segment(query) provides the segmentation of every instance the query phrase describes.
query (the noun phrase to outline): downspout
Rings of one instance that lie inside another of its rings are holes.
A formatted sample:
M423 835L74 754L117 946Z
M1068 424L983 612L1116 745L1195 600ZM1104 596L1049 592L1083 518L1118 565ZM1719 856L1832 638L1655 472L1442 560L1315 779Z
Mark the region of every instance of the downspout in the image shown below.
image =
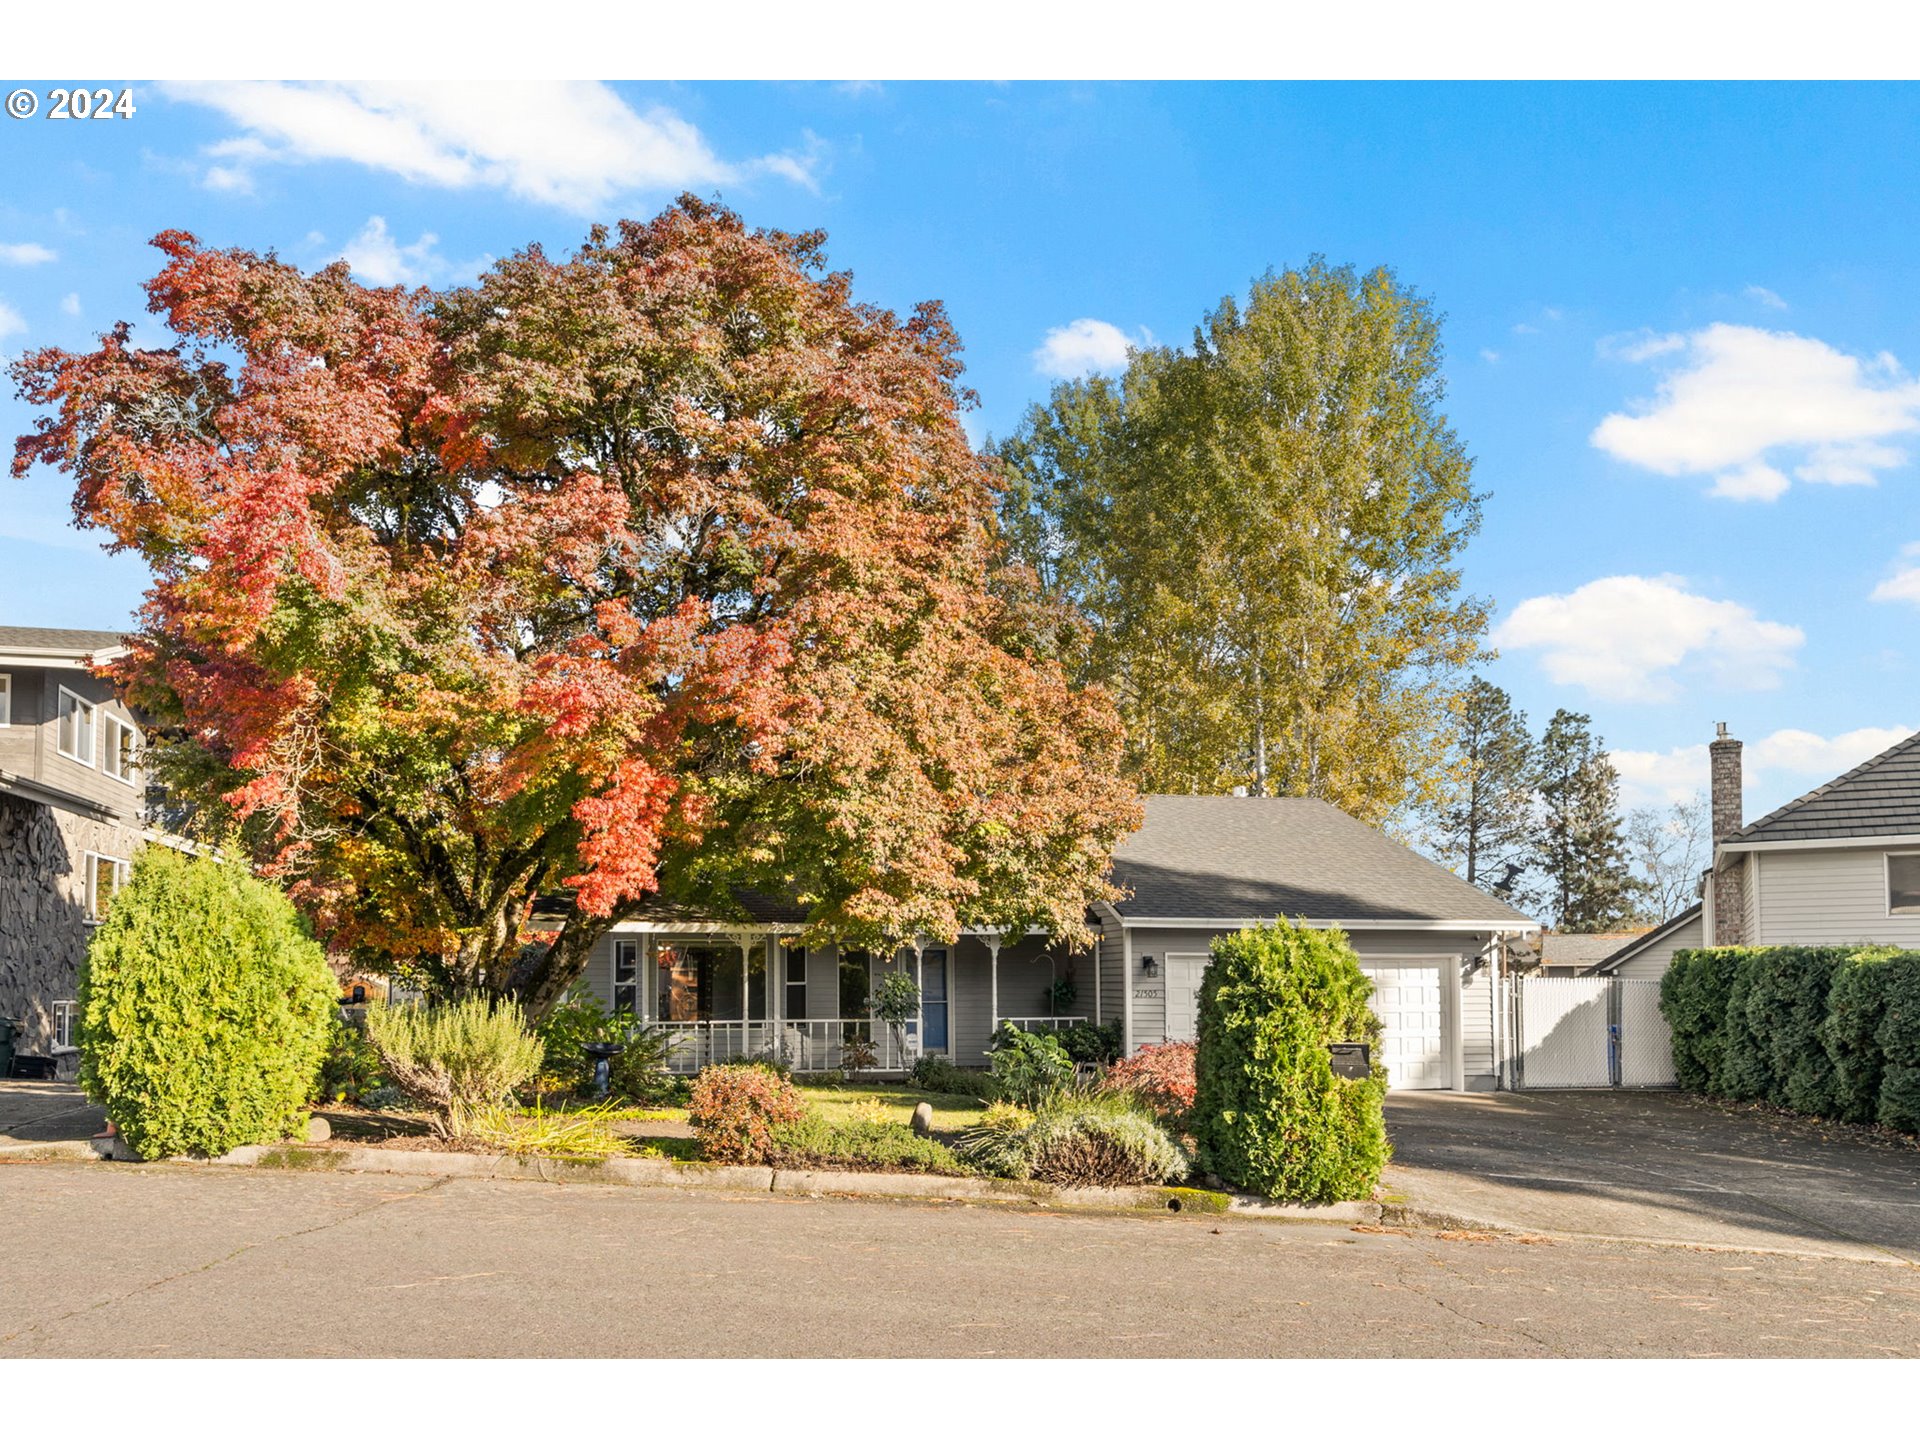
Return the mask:
M1121 929L1123 948L1123 1032L1121 1049L1123 1058L1133 1053L1133 1008L1132 1001L1133 991L1131 953L1131 932L1121 920Z

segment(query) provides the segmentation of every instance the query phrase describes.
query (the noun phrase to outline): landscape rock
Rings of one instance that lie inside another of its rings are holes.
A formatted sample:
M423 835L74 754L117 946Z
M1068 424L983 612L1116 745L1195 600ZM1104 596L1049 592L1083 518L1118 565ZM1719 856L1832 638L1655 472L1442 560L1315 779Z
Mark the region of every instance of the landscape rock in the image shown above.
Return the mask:
M923 1101L916 1105L912 1117L912 1126L916 1134L924 1137L930 1135L932 1128L932 1108L930 1103Z
M311 1116L306 1125L306 1138L308 1142L317 1143L329 1140L332 1134L330 1122L322 1116Z

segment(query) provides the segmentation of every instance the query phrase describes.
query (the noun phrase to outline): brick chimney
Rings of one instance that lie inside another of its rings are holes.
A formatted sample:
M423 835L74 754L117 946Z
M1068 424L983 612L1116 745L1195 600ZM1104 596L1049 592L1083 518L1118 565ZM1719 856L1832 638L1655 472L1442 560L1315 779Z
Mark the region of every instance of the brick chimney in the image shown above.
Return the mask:
M1719 945L1746 944L1744 929L1744 857L1734 856L1722 860L1716 851L1720 842L1742 826L1742 742L1729 736L1726 722L1718 722L1716 737L1710 745L1710 785L1712 837L1715 849L1711 879L1714 932L1708 943Z

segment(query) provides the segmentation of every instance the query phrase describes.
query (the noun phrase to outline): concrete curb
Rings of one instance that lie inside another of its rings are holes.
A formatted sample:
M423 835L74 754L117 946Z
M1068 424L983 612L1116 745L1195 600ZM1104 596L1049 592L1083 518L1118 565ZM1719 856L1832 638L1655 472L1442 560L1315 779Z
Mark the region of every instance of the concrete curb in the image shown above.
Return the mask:
M0 1162L91 1161L104 1158L89 1140L66 1140L62 1141L30 1141L0 1145Z
M361 1147L324 1147L291 1144L244 1146L213 1160L176 1159L165 1163L306 1172L381 1173L432 1177L743 1191L792 1195L965 1201L1132 1213L1235 1214L1264 1219L1345 1224L1379 1222L1383 1206L1370 1202L1312 1206L1274 1204L1253 1196L1173 1186L1063 1188L1040 1182L875 1171L779 1170L764 1166L731 1166L633 1157L598 1160L573 1160ZM138 1161L117 1137L108 1140L53 1142L0 1148L0 1158Z
M636 1158L576 1161L362 1147L245 1146L214 1160L187 1163L293 1171L384 1173L434 1177L723 1190L817 1196L836 1195L915 1200L953 1200L1089 1210L1202 1214L1240 1210L1270 1218L1351 1221L1353 1207L1304 1207L1243 1204L1217 1192L1173 1187L1140 1187L1065 1189L1042 1183L981 1178L865 1171L782 1170L761 1166L730 1166Z

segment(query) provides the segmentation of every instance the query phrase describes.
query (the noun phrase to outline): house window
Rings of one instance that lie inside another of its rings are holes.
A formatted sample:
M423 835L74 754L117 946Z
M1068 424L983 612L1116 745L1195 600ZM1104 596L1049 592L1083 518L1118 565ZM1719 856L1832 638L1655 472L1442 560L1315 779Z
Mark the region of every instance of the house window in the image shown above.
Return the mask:
M807 1019L807 952L804 946L796 945L785 950L785 984L781 1014L788 1019Z
M638 1013L638 986L640 941L631 939L615 939L613 947L613 1009L616 1014L633 1015Z
M0 671L0 728L9 725L11 720L11 675Z
M1890 915L1920 915L1920 851L1901 854L1889 854L1887 858L1888 910Z
M89 766L94 765L94 705L62 686L58 691L57 748L61 755Z
M656 949L657 1012L659 1020L676 1022L760 1020L765 1018L768 974L764 947L755 945L744 958L739 945L677 944L660 944ZM748 965L743 975L743 957Z
M78 1007L74 1000L54 1001L51 1007L53 1026L52 1048L56 1051L75 1049L76 1012Z
M101 767L107 775L131 785L137 784L138 774L137 756L138 732L130 723L116 716L109 714L102 718L102 740Z
M88 920L97 922L104 919L114 897L126 882L128 866L126 861L89 852L86 856L85 882L86 886L86 910Z

